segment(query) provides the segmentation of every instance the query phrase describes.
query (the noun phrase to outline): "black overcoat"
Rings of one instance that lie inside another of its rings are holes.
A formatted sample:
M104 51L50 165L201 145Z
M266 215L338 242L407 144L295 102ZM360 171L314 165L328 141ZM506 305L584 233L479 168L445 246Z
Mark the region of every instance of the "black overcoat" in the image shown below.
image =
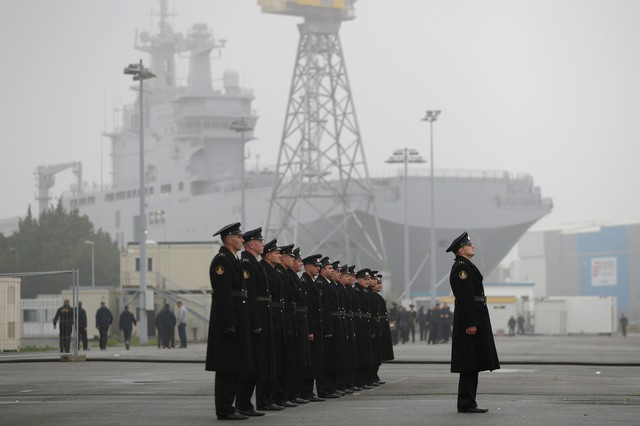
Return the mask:
M279 376L283 374L285 366L286 355L285 350L285 298L283 280L282 274L276 269L270 265L264 259L259 262L265 273L271 293L272 299L270 306L271 310L273 350L272 353L274 360L275 375Z
M228 248L223 245L211 262L209 273L212 290L212 301L209 325L206 365L206 370L234 374L253 369L250 339L249 322L249 317L247 305L247 293L240 261Z
M305 290L306 295L307 317L308 330L309 334L313 334L313 340L309 341L310 364L308 368L303 368L302 377L307 379L320 377L322 372L323 332L323 328L322 313L323 309L321 300L322 294L320 287L315 284L315 279L305 272L300 276L300 281Z
M379 318L378 327L380 351L380 361L388 361L394 359L393 345L392 340L388 312L384 298L378 293L376 293L378 304Z
M251 327L251 339L253 359L255 369L253 378L264 381L275 379L275 372L273 335L270 303L271 305L271 293L266 275L261 264L251 253L244 251L242 255L242 262L243 276L248 294L249 319ZM251 372L245 372L240 374L240 378L252 378ZM258 329L262 329L258 334L252 331Z
M306 306L306 290L302 285L299 277L294 270L288 269L287 276L291 284L291 289L295 303L294 311L295 329L294 333L296 364L297 372L300 373L310 366L310 361L309 342L308 337L309 333L307 317L308 309Z
M344 330L343 315L340 297L336 283L320 275L317 280L317 284L322 290L323 322L323 332L324 336L323 343L323 371L334 373L342 373L345 369L345 342L346 338Z
M479 299L484 298L483 276L474 264L470 260L457 255L450 273L450 285L455 298L455 304L452 341L451 372L474 372L499 369L500 367L494 340L487 306L485 302ZM472 326L478 327L475 335L466 335L466 329Z
M356 306L354 313L356 319L355 323L356 327L357 366L368 366L372 365L371 336L371 326L370 321L371 319L369 303L369 299L364 287L356 283L353 287L355 296Z

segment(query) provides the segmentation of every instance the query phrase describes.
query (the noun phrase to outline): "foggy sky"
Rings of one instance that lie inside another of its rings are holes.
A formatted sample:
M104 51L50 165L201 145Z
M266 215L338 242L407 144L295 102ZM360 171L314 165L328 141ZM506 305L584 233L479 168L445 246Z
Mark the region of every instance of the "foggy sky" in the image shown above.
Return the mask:
M439 0L361 0L356 3L357 20L343 23L341 37L368 163L371 172L385 168L384 161L395 149L409 146L428 158L428 125L420 120L428 108L444 111L435 126L435 169L488 169L531 174L544 195L554 199L554 211L538 223L538 228L585 221L614 223L640 220L640 212L634 173L637 164L640 91L640 2L629 0L523 0L461 1ZM39 165L83 161L85 181L100 183L102 158L104 182L109 183L109 143L100 133L112 129L114 110L134 100L130 78L121 72L126 65L148 57L133 49L135 29L157 31L157 20L148 13L159 8L156 0L5 0L0 3L0 50L3 65L0 74L0 99L2 159L0 170L0 218L24 215L29 203L37 213L35 168ZM215 37L229 40L220 61L211 62L215 79L227 68L238 70L242 84L255 91L254 107L260 117L247 166L252 167L259 153L261 165L275 164L298 39L297 18L262 14L256 0L170 0L170 7L179 15L171 19L175 31L183 32L196 22L204 22L213 28ZM52 195L58 196L73 179L70 171L59 175Z

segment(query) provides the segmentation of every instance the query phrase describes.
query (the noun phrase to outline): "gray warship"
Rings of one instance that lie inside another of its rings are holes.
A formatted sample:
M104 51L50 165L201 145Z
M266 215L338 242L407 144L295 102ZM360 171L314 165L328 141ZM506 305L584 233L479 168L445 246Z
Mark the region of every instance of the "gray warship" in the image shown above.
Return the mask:
M166 2L162 2L158 31L139 33L135 48L149 54L149 69L157 76L145 83L144 103L145 167L147 238L159 242L188 242L211 241L211 235L223 225L240 220L244 204L245 229L265 225L277 175L274 168L244 167L246 141L253 139L253 131L239 132L232 127L240 120L253 130L259 117L252 108L253 92L241 86L238 72L213 69L218 79L212 80L212 53L225 48L225 43L214 38L212 31L206 24L195 24L184 35L175 31L167 20ZM429 294L429 267L426 261L431 235L430 201L432 196L435 207L436 275L439 283L446 281L452 259L443 252L454 237L467 229L480 249L475 262L488 274L533 224L552 210L551 199L544 198L530 175L485 170L435 170L433 177L426 170L410 169L406 178L401 166L397 170L387 167L386 174L368 174L367 179L376 204L375 214L368 209L354 212L360 227L367 229L380 228L387 257L386 262L362 252L347 254L336 238L320 241L310 235L326 234L332 223L340 222L340 217L327 220L318 209L308 208L300 218L306 229L315 230L312 234L297 234L294 241L305 253L320 252L347 263L379 270L392 279L393 289L403 288L405 203L407 197L411 276L418 276L410 292L412 297ZM108 232L122 248L137 239L139 206L139 105L137 100L123 108L121 123L107 134L111 142L111 183L106 187L90 188L82 184L80 163L38 167L40 210L47 209L52 199L49 193L55 172L73 166L79 182L61 195L63 206L86 214L96 227ZM178 54L189 53L187 85L177 85L176 62ZM448 286L440 286L439 294L449 294ZM367 236L351 235L355 243ZM434 193L430 191L432 177Z

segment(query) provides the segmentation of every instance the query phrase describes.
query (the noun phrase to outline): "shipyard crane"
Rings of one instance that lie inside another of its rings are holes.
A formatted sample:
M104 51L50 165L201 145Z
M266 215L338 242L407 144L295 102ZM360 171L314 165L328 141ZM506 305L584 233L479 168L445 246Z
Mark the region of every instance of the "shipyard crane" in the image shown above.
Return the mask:
M298 25L300 37L277 164L275 182L267 217L266 228L271 235L299 244L312 242L304 248L313 252L330 253L347 261L377 265L382 269L388 270L383 238L375 203L339 35L341 23L355 18L354 4L356 0L257 0L264 13L302 17L305 21Z
M37 177L38 195L37 199L39 203L39 213L41 214L47 210L51 199L49 191L55 184L55 175L58 173L71 168L77 180L77 190L78 194L82 192L82 164L79 162L71 162L62 164L43 166L38 166L36 173Z

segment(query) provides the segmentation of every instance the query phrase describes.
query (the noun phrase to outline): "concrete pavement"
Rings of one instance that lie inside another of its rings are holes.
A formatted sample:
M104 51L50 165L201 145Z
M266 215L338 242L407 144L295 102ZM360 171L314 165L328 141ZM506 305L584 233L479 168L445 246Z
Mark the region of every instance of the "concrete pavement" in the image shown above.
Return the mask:
M455 413L457 375L449 373L448 358L450 345L429 346L417 343L395 346L399 362L382 365L380 376L388 383L372 390L330 401L305 405L247 420L244 424L281 425L340 425L344 424L391 425L476 425L571 425L638 424L640 412L640 336L635 335L624 338L619 336L497 337L497 344L503 367L500 371L481 373L478 400L480 404L490 409L490 413L478 415ZM159 350L155 348L110 348L106 351L89 351L88 362L57 362L59 354L25 355L31 361L27 363L15 362L16 354L0 354L0 424L5 425L118 425L132 423L144 425L186 424L201 425L216 423L213 404L213 373L204 371L204 344L193 344L188 349Z

